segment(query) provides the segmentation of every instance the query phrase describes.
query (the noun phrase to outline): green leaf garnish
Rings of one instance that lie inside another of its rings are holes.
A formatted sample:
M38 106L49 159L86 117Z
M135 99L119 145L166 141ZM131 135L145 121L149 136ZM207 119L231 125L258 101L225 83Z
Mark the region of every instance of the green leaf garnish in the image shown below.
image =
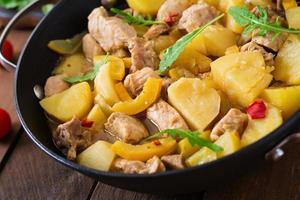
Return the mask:
M219 152L223 151L223 148L207 140L200 137L199 136L200 133L199 132L189 131L185 131L177 129L167 129L165 130L160 132L149 137L144 140L143 141L143 142L161 138L163 135L167 134L167 135L172 137L175 139L179 138L181 139L188 138L189 141L192 146L194 146L196 145L200 147L206 147L210 149L215 152Z
M186 35L177 41L174 45L170 47L165 51L163 55L163 59L161 60L159 69L161 74L164 75L168 70L171 66L177 59L184 50L187 45L204 30L209 26L211 25L223 17L226 14L221 14L221 15L215 18L206 24L197 29L190 33Z
M108 62L108 55L106 55L106 57L98 62L93 69L86 74L82 76L77 76L64 78L64 82L65 81L71 84L79 83L81 82L94 80L96 76L97 75L100 68Z
M273 23L268 22L268 14L266 10L260 6L256 6L259 14L259 18L245 7L240 7L236 6L234 7L230 7L228 12L234 19L238 24L244 27L245 27L243 34L246 35L250 33L255 29L259 29L259 35L261 36L265 36L265 35L270 32L275 34L274 35L273 40L277 38L280 34L284 33L295 34L300 34L300 30L298 29L288 28L282 27L279 21L277 20Z
M152 18L146 19L142 16L134 16L129 13L116 8L111 8L110 11L117 15L121 17L123 17L124 21L128 23L129 24L135 24L139 25L150 26L155 24L159 24L162 22L156 21L150 19Z

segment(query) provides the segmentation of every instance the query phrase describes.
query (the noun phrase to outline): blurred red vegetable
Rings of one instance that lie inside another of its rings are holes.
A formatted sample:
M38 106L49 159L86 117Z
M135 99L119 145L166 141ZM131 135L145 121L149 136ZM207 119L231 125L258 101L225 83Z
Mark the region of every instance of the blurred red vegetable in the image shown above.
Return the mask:
M12 128L11 119L8 113L4 110L0 108L0 139L4 137L10 132Z
M11 61L13 58L13 47L11 43L10 43L7 39L4 43L1 51L3 55L6 59Z

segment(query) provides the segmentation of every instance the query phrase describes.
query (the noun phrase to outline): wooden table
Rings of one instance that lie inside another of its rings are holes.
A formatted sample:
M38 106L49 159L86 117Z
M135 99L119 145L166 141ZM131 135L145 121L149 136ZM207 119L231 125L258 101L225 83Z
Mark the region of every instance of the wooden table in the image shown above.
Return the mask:
M258 169L254 169L249 173L242 177L238 177L236 181L223 185L216 186L198 194L182 195L178 196L141 194L112 187L101 183L65 167L51 159L32 143L23 131L19 131L20 126L16 114L13 99L13 72L7 72L0 68L0 107L4 107L11 115L14 127L13 133L5 139L0 141L0 200L28 199L32 200L47 199L61 200L70 199L74 200L89 199L117 200L122 199L128 200L153 199L192 199L215 200L250 200L254 199L279 200L300 200L300 145L291 145L287 147L287 156L277 163L267 163ZM29 33L28 31L16 31L11 34L10 39L12 41L17 52L19 52Z

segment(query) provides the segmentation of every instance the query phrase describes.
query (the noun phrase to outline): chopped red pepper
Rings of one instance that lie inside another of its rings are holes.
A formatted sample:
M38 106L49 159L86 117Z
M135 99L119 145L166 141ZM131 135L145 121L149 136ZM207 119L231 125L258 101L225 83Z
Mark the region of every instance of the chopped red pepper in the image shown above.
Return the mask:
M92 127L94 122L93 121L89 121L85 119L86 120L82 120L81 122L81 126L83 127L90 128Z
M154 144L157 146L161 145L161 142L158 140L154 140L153 143Z
M178 15L179 17L179 13L171 13L167 15L164 20L169 26L172 26L177 20Z
M4 41L3 46L1 51L4 57L8 60L12 60L13 56L13 49L12 45L9 41L5 40L7 41Z
M248 110L246 110L248 114L249 114L252 119L261 119L266 117L266 113L267 107L265 103L263 102L265 101L256 101L250 105L247 109Z

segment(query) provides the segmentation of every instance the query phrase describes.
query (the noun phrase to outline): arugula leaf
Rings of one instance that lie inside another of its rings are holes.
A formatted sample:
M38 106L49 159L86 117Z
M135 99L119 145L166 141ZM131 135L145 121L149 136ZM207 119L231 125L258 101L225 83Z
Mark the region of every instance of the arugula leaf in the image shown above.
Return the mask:
M29 4L29 3L33 1L34 0L0 0L0 7L2 7L8 9L13 9L18 8L16 9L21 9L25 6Z
M111 8L110 11L121 17L123 17L124 21L128 23L129 24L135 24L139 25L150 26L155 24L159 24L162 22L156 21L151 20L151 18L147 19L146 19L142 16L134 16L129 13L116 8Z
M42 6L42 11L45 15L49 13L54 7L54 4L46 4Z
M65 81L72 84L79 83L81 82L94 80L96 76L97 75L100 68L108 62L108 55L106 55L106 56L103 60L99 61L91 71L86 74L82 76L77 76L64 78L64 82Z
M172 46L167 49L164 53L163 58L160 63L160 67L159 69L161 74L164 75L168 70L171 66L177 59L184 50L187 45L204 30L209 26L211 25L223 17L226 14L221 14L221 15L215 18L206 24L190 33L186 35L180 39Z
M268 15L267 11L260 6L257 6L258 14L259 12L259 17L256 16L250 11L245 7L240 7L236 6L234 7L230 7L228 12L235 20L238 24L246 28L245 29L243 33L244 34L248 34L254 30L255 29L259 29L259 33L257 33L261 36L265 36L268 32L274 33L274 35L273 40L277 38L280 34L284 33L295 34L300 34L300 29L286 28L281 26L281 25L278 20L276 22L272 23L268 22Z
M189 131L185 131L177 129L167 129L165 130L160 132L149 137L144 140L143 141L143 142L152 140L157 139L161 137L166 134L176 139L179 138L181 139L188 138L189 141L192 146L194 146L196 145L200 147L206 147L216 152L220 152L223 151L223 148L211 142L200 137L199 136L200 133L198 132Z

